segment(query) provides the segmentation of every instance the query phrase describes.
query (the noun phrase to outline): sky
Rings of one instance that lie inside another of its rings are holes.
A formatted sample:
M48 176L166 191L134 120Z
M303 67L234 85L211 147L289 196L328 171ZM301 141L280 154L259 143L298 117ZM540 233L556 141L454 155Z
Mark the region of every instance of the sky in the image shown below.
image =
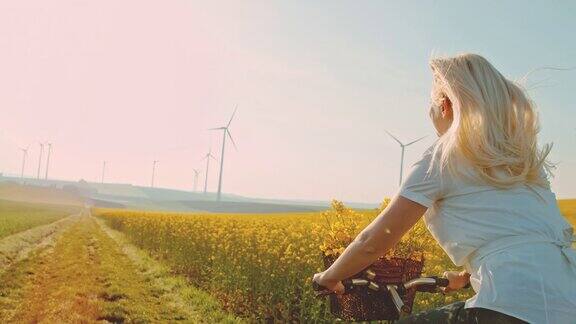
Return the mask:
M428 136L406 150L404 173L435 139L435 132L427 114L431 79L428 61L431 56L473 52L483 55L510 79L518 79L541 67L576 68L576 42L572 41L576 25L576 4L572 1L482 1L268 1L114 0L92 1L70 0L4 0L0 1L0 163L0 173L19 175L22 162L21 147L30 147L24 175L32 177L37 174L41 142L51 142L50 178L74 180L100 181L103 161L107 161L105 181L150 186L153 161L157 159L156 186L193 190L194 168L202 171L199 182L203 184L206 167L203 157L210 148L218 160L221 154L222 132L207 129L226 125L236 105L238 109L230 128L238 149L227 143L223 176L223 191L252 197L377 202L398 190L400 148L383 130L390 131L403 141ZM551 186L558 198L576 198L576 69L568 70L536 70L526 80L530 96L537 104L541 122L540 143L554 143L550 159L558 164ZM219 160L210 163L208 190L217 190Z

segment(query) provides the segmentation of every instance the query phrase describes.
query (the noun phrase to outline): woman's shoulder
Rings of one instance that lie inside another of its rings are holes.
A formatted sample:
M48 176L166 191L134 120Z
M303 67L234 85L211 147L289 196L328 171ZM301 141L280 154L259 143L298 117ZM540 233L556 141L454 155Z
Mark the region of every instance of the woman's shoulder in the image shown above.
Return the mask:
M485 190L489 187L482 179L475 167L458 151L452 152L444 162L443 157L443 151L446 149L437 141L428 146L422 155L422 159L427 164L430 174L440 178L447 188L450 188L451 194L457 194L460 192L473 192L479 190Z
M433 143L429 144L425 150L422 154L422 156L425 156L432 155L435 149L438 149L439 152L439 154L442 148L440 144L439 146L439 142L437 138Z
M447 169L449 164L442 161L444 148L437 140L435 142L428 146L422 154L421 159L426 161L427 163L432 164L431 169L433 169L440 174L444 174L448 175ZM453 155L452 153L449 158L453 161L454 170L455 170L459 173L461 172L466 174L470 173L472 168L468 162L455 151Z

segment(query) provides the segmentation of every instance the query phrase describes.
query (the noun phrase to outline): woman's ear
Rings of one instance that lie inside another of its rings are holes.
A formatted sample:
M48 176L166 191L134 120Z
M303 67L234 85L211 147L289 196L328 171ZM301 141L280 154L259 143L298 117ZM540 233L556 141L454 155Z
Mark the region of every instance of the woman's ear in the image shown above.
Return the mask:
M442 118L446 118L451 119L452 117L452 104L449 98L448 97L444 97L444 98L442 101L441 110Z

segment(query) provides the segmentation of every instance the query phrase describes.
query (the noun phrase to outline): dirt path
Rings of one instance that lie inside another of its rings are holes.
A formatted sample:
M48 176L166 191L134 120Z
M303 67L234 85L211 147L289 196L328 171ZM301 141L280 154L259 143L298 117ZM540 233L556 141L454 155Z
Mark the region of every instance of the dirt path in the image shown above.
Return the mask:
M132 323L163 322L198 322L198 318L182 305L175 304L167 293L154 285L153 280L129 260L116 243L104 232L91 216L78 216L78 221L58 237L54 245L39 249L30 257L17 263L8 271L0 276L0 318L2 323L61 323L128 322Z

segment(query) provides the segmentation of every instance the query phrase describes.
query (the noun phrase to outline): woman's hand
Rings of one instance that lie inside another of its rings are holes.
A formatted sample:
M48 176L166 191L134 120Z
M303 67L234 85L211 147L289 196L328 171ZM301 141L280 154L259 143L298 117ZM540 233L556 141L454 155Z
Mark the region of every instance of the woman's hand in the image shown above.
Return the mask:
M314 275L312 280L317 283L325 287L329 290L335 292L335 293L340 295L344 293L345 292L345 288L341 281L338 281L326 279L325 275L325 271L323 272L317 273Z
M445 271L443 276L449 280L449 285L446 287L440 287L440 290L444 293L446 293L464 288L469 282L470 274L464 271L460 272L456 271Z

